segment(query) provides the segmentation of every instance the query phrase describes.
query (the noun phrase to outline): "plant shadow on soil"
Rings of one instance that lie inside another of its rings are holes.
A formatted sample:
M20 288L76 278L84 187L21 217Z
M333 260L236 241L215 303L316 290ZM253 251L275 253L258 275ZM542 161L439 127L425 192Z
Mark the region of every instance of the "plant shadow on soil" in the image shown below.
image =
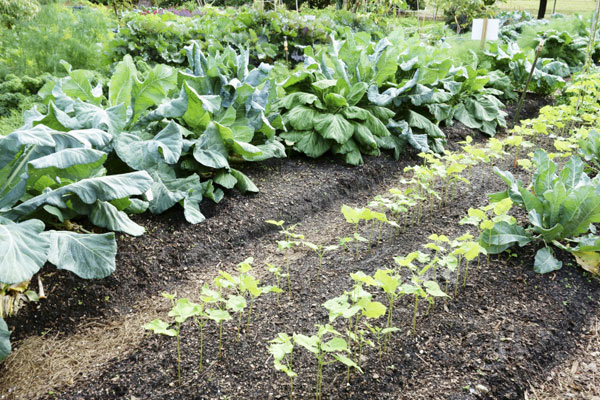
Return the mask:
M531 265L536 248L530 247L515 250L514 257L492 257L490 264L472 268L466 287L444 306L440 300L428 315L420 308L416 337L408 335L413 303L407 298L400 299L393 319L403 329L393 337L386 353L379 360L376 350L368 350L363 361L364 375L353 374L347 386L345 367L327 366L323 391L327 398L353 399L486 398L521 398L530 383L545 377L544 373L566 357L586 324L588 314L597 311L598 283L587 279L578 269L567 266L557 273L541 276L534 273ZM221 263L234 264L251 255L262 263L262 255L275 253L274 240L278 237L273 227L263 222L268 219L282 219L289 223L306 222L300 227L331 243L349 231L338 210L343 203L365 203L382 188L389 187L404 167L419 162L413 153L399 163L386 156L367 159L364 167L352 168L333 161L293 158L246 166L244 171L260 186L261 194L246 196L231 192L219 205L203 204L207 221L197 226L187 224L178 208L159 216L143 215L134 218L148 230L141 239L119 235L118 269L113 276L100 281L86 281L50 268L42 275L49 300L38 305L30 305L8 321L17 340L53 329L67 336L77 330L78 324L92 318L111 319L130 312L135 301L165 291L173 291L194 272L212 268ZM57 389L61 399L151 398L155 399L284 398L289 395L286 377L272 368L266 343L280 332L313 334L315 323L326 323L327 315L321 304L351 287L349 273L361 270L368 274L392 263L392 257L418 249L432 232L458 236L467 229L456 224L470 206L483 204L485 194L503 187L486 169L475 169L473 187L458 196L451 205L435 212L394 240L388 236L372 250L363 249L358 258L347 252L343 264L339 252L326 257L322 280L314 282L316 256L305 252L293 263L293 302L283 293L280 308L273 295L258 299L250 329L236 343L233 323L225 328L225 356L216 361L215 328L207 323L204 370L198 371L198 329L187 324L182 334L183 364L183 386L176 385L175 341L162 337L147 336L129 356L113 361L75 386ZM300 374L294 391L297 398L311 398L317 366L302 349L294 352L295 369ZM549 99L527 99L523 117L532 117ZM475 133L458 124L445 130L452 142ZM561 255L566 266L574 262L566 255Z

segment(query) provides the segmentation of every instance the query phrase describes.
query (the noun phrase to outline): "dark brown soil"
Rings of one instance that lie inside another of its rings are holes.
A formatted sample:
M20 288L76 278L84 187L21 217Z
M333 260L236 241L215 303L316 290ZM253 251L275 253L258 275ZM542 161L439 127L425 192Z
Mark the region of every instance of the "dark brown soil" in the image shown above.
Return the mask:
M529 384L544 377L544 373L565 358L579 333L585 329L589 314L597 312L600 284L585 277L567 255L560 255L567 266L555 274L540 276L532 271L533 247L516 250L512 257L494 257L478 269L472 265L467 284L452 301L438 303L426 316L424 307L420 308L417 336L409 335L413 303L410 298L400 298L393 318L402 331L394 335L381 360L375 348L365 350L362 375L354 374L346 385L346 369L336 365L326 367L323 391L326 398L355 399L422 399L522 398ZM136 301L164 291L175 291L194 271L216 271L219 265L234 265L246 257L254 256L257 265L271 259L283 264L273 242L279 238L276 228L263 222L268 219L282 219L289 223L301 222L299 229L310 240L329 244L352 231L339 212L341 204L363 204L392 185L405 166L418 162L411 155L399 163L388 157L368 158L364 167L350 168L333 161L294 158L247 166L245 170L262 190L258 195L244 196L232 191L219 205L204 204L205 223L193 226L186 223L179 208L159 216L143 215L135 219L148 230L142 238L119 237L118 272L105 280L89 282L59 271L45 272L43 278L49 300L26 309L8 322L17 340L51 330L68 335L77 330L78 325L94 316L111 320L130 312ZM278 332L314 334L314 323L327 323L327 314L320 304L352 287L348 273L359 270L370 273L393 263L392 258L418 249L432 232L456 237L468 229L457 224L469 207L485 204L485 194L502 189L502 183L487 167L474 170L471 187L461 191L451 204L433 212L393 240L385 230L381 243L371 249L362 246L358 257L348 251L343 260L340 251L325 257L322 279L315 281L317 258L306 250L295 250L293 260L293 298L282 295L279 307L273 294L257 300L250 328L237 343L234 323L225 324L223 359L217 360L217 334L213 323L205 328L204 370L198 370L199 329L187 324L182 331L182 386L177 385L175 341L170 338L149 335L132 354L102 367L101 371L70 387L58 388L45 398L78 399L214 399L223 398L246 399L284 398L289 395L286 376L274 370L266 346ZM296 399L313 397L316 364L303 349L294 351L294 368L299 375L294 390ZM529 99L522 115L529 118L547 99ZM473 132L456 125L447 131L452 141L460 140ZM369 236L368 229L363 226L363 236ZM267 284L274 280L265 276Z

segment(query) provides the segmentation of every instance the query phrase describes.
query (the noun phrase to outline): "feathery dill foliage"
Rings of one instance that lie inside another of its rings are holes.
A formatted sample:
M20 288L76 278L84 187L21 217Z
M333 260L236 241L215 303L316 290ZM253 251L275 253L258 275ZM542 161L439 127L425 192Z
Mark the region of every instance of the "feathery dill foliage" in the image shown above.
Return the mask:
M117 24L113 21L110 13L99 8L84 6L80 8L67 6L60 4L48 4L42 6L39 12L32 18L21 20L10 29L0 29L0 78L10 73L20 76L25 75L36 76L42 73L47 72L54 74L64 74L64 70L60 64L61 59L70 63L74 69L88 69L107 72L109 66L103 52L103 44L109 41L112 37L112 28Z

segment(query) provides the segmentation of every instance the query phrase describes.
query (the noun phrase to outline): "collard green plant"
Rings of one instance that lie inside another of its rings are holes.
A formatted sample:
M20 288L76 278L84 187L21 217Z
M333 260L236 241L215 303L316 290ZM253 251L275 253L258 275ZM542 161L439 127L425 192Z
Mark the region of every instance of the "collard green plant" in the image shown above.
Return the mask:
M533 241L542 241L545 246L537 252L534 263L534 270L539 273L546 273L562 268L562 262L554 257L551 244L573 254L584 268L597 271L597 265L589 265L589 259L598 259L597 253L600 249L600 241L592 224L600 221L600 181L598 176L592 179L584 171L585 165L579 157L573 155L560 171L557 166L543 150L536 150L533 160L536 170L531 183L527 188L508 171L501 171L496 168L495 172L505 181L509 188L505 191L492 195L493 201L509 198L515 203L526 210L529 224L524 228L519 225L503 221L495 224L492 228L481 233L480 242L488 253L497 254L517 244L522 246ZM588 262L583 262L583 257L587 258Z

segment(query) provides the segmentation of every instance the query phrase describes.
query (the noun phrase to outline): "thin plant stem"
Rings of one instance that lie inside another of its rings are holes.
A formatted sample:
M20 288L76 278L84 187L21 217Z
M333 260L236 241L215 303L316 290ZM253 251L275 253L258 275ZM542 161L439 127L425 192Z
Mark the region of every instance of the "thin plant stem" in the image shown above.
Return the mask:
M222 335L223 321L219 322L219 345L218 356L219 360L221 358L222 350Z
M254 297L252 297L250 301L250 305L248 315L246 326L246 331L250 330L249 329L249 325L251 320L251 316L253 307Z
M416 334L416 321L418 308L419 296L415 296L415 301L413 318L412 325L412 331L414 337Z
M454 294L455 298L457 296L459 284L460 272L461 256L459 255L457 264L456 277Z
M292 296L291 285L291 278L288 254L289 250L290 249L286 248L285 255L286 268L287 274L288 288L288 292L290 297Z
M178 383L181 387L181 362L180 341L180 332L181 324L177 322L177 333L176 337L177 341L177 361Z

